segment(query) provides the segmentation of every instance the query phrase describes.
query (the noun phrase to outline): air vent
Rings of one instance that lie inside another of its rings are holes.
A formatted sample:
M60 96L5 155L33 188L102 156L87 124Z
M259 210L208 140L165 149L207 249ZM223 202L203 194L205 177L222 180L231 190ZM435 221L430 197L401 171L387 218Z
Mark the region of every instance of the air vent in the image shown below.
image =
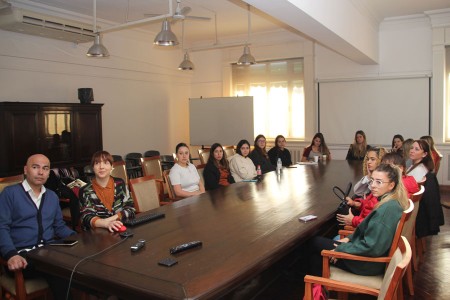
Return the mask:
M45 15L30 11L13 7L13 8L0 9L0 29L48 38L62 40L76 43L93 42L95 35L92 29L92 25L82 23L70 20L67 20L53 16Z

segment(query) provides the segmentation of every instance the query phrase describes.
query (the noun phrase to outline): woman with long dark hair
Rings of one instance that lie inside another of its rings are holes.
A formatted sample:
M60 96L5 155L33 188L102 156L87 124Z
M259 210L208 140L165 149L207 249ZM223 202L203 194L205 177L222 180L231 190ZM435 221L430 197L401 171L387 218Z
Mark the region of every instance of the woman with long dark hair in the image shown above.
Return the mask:
M434 163L431 155L429 143L425 140L415 140L411 148L409 153L409 157L412 161L412 165L407 169L406 174L414 177L418 183L419 182L423 181L425 176L428 172L432 172L434 169Z
M314 160L314 156L319 156L319 158L322 158L325 154L326 156L326 160L330 160L331 159L331 155L329 150L326 144L325 139L322 133L316 133L313 138L310 145L304 149L301 161L304 162L308 161L312 161Z
M269 157L266 151L266 139L264 135L260 134L261 135L256 136L254 143L254 148L250 154L249 155L250 158L253 162L256 167L256 168L260 167L262 174L272 171L275 171L275 166L270 163Z
M232 175L230 170L229 163L226 157L226 153L223 151L223 147L218 143L214 143L210 149L210 155L207 163L203 172L203 176L205 181L205 189L210 190L215 189L221 186L227 186L235 182Z

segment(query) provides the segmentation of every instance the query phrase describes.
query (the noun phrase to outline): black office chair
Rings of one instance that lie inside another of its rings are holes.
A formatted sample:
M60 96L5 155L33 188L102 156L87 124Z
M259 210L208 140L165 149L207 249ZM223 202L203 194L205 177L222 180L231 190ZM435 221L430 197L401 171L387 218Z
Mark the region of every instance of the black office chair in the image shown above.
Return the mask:
M114 162L123 161L123 157L120 155L112 155L113 161Z
M160 159L161 163L162 172L164 172L164 170L170 170L173 166L175 163L175 161L173 155L160 155Z
M144 156L140 153L128 153L125 157L126 165L128 176L129 179L133 178L142 177L143 175L141 164L141 160Z
M156 150L149 150L144 153L144 157L149 157L160 156L160 152Z

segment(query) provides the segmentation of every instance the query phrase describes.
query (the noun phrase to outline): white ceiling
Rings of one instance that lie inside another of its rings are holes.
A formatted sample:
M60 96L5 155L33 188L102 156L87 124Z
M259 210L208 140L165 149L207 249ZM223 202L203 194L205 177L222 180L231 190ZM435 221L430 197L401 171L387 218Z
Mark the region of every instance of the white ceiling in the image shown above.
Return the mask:
M247 35L247 4L242 0L181 0L181 7L188 6L192 9L188 15L210 17L211 21L197 20L186 20L185 25L185 42L192 44L215 40L215 18L217 22L218 40L234 37L241 37L245 39ZM377 24L385 18L418 14L431 10L450 8L450 0L349 0L357 8L371 17L373 22ZM168 0L97 0L97 18L117 23L121 23L138 20L147 17L146 14L168 14ZM93 0L7 0L11 2L34 3L46 5L88 16L93 16ZM287 30L296 33L300 38L302 34L285 26L282 20L278 20L252 7L251 14L251 24L252 34L283 30ZM161 21L157 21L140 26L144 29L156 32L160 31ZM181 26L179 21L171 27L177 35L181 33ZM176 5L176 0L172 0L174 9ZM342 1L340 0L328 0L332 1Z

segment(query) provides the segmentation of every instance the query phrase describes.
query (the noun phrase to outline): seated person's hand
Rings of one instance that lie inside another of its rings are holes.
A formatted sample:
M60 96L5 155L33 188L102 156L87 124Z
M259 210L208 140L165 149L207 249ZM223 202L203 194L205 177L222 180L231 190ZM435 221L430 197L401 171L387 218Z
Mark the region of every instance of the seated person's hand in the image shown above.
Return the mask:
M27 267L27 263L26 259L19 255L14 255L16 256L12 256L7 262L8 268L10 271L14 271L26 268Z
M349 208L349 214L347 215L337 214L337 218L338 222L342 225L352 225L352 221L354 216L351 211L351 208Z
M123 223L121 221L117 220L109 220L106 225L106 228L111 232L115 232L119 230L123 225Z

